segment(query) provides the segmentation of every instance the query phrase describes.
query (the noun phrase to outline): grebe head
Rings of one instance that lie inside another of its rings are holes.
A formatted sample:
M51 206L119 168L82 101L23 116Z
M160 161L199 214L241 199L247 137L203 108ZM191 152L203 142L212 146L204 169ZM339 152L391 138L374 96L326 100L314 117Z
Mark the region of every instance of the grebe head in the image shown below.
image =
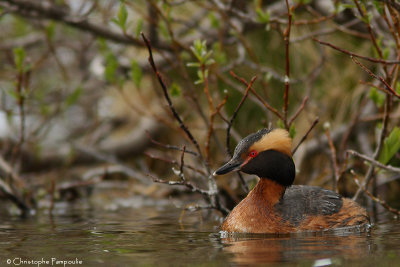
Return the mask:
M295 169L293 161L291 157L291 146L292 142L288 132L283 129L266 129L264 128L255 133L249 135L240 141L236 147L232 158L225 164L214 172L214 175L220 175L235 171L241 171L250 174L254 174L262 178L267 178L275 181L285 186L290 186L293 182L295 175Z

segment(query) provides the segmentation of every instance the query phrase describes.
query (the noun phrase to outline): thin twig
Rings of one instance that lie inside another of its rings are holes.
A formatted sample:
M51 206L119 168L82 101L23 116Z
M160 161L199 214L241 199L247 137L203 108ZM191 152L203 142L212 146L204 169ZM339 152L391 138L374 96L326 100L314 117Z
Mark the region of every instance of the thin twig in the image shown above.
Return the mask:
M308 100L308 96L307 96L303 99L302 103L296 112L291 118L288 123L289 128L290 126L298 116L305 107L306 104Z
M104 162L111 163L120 166L121 170L121 172L123 172L128 176L138 180L144 184L148 184L149 182L147 178L141 173L137 171L125 164L121 162L115 157L112 155L106 154L89 147L83 147L85 146L74 144L74 148L83 153Z
M319 117L317 117L313 122L310 127L306 133L301 139L294 149L292 150L292 154L293 156L301 144L305 141L309 134L319 121Z
M298 26L302 25L319 24L322 22L333 19L336 15L337 14L333 13L327 16L321 16L317 18L308 20L297 20L292 24ZM316 13L315 11L314 13Z
M196 211L206 209L214 209L216 208L211 205L209 205L203 206L199 205L195 204L197 205L187 205L184 209L184 210L193 212Z
M396 173L400 173L400 168L394 167L390 165L387 165L383 164L376 160L370 157L353 150L347 150L346 153L348 153L354 156L356 156L365 160L378 167L386 170L392 172Z
M15 89L17 106L18 108L20 124L19 127L19 136L17 144L13 148L10 161L13 166L18 159L25 141L26 120L25 107L27 93L27 89L29 81L30 71L26 71L18 68Z
M321 36L331 34L335 32L340 31L350 35L365 39L369 39L369 35L368 34L364 34L360 32L355 30L351 30L351 27L360 22L361 21L357 18L356 18L344 24L335 24L334 23L333 28L323 28L312 32L308 32L308 33L302 36L291 38L291 44L309 39L315 38L317 36Z
M400 215L400 210L398 210L389 206L385 201L379 198L374 196L374 195L364 188L363 191L374 201L378 203L388 210L388 211L397 215Z
M391 6L395 9L400 13L400 3L397 2L393 0L382 0L382 1Z
M211 191L202 189L194 185L189 181L185 180L177 181L170 181L159 179L155 177L150 174L146 174L152 178L154 182L159 183L171 185L175 185L184 186L189 189L193 192L199 193L209 198L213 197L214 193ZM230 211L224 207L220 205L214 205L212 202L210 206L214 209L219 210L223 215L227 215Z
M26 215L29 210L31 209L25 201L19 196L13 192L13 191L8 184L5 183L1 177L0 178L0 191L10 200L15 204L17 205L24 215Z
M266 108L275 114L279 119L283 120L283 116L280 114L278 110L274 108L270 105L256 92L252 86L251 85L250 89L253 94L264 106ZM247 86L249 85L245 79L238 76L232 71L230 71L230 73L233 77Z
M211 136L213 135L214 127L214 119L217 114L220 114L221 117L222 118L224 119L222 115L220 112L222 108L226 103L227 101L228 95L226 94L224 98L220 104L214 109L216 110L211 110L213 109L210 105L210 110L209 127L207 136L206 141L205 147L206 153L206 159L208 163L210 160L210 146Z
M372 200L380 204L381 205L390 212L396 214L396 215L400 215L400 210L398 210L389 206L385 201L377 197L376 197L366 189L364 185L357 179L357 175L355 174L354 170L352 170L350 171L354 178L355 183L356 183L360 190L361 190L367 194Z
M289 126L287 122L287 117L289 100L290 78L290 57L289 52L290 42L290 38L292 19L292 11L289 2L289 0L286 0L288 23L287 27L283 34L284 38L285 46L285 63L286 67L285 68L286 72L285 81L285 88L283 98L284 98L283 115L283 122L287 130L288 128L289 130Z
M351 59L365 71L371 76L376 79L383 83L387 89L387 91L386 92L395 96L398 98L400 98L400 96L382 77L376 75L371 71L364 65L353 57L351 55Z
M375 58L359 55L357 54L342 48L336 46L330 43L323 41L320 40L316 38L311 38L315 41L321 44L332 48L345 54L349 55L353 57L359 58L372 62L376 63L389 64L400 64L400 60L386 60Z
M162 78L162 77L157 68L154 61L150 42L149 41L142 32L141 35L148 49L149 55L149 62L158 79L160 85L163 91L165 99L166 99L170 110L175 118L178 122L180 127L185 133L190 140L196 148L200 156L201 155L202 155L200 147L198 143L186 125L185 125L180 116L175 109L169 96L167 88Z
M55 202L55 189L56 187L55 180L54 176L52 176L50 184L50 187L48 191L50 197L50 201L49 214L51 217L53 214L53 213Z
M336 148L335 147L333 141L331 137L329 128L327 128L325 132L326 136L328 140L329 146L331 152L331 156L332 164L334 172L334 180L333 187L336 192L338 192L338 182L340 177L340 173L339 168L337 162Z
M148 174L153 180L153 181L157 183L161 183L171 185L177 185L184 186L191 190L192 192L196 192L204 195L208 197L210 196L210 194L208 190L201 189L195 186L190 182L185 180L183 181L170 181L159 179L149 174Z
M18 185L22 186L23 184L23 182L21 178L11 165L12 164L8 163L0 154L0 168L7 176L12 178Z
M257 78L255 75L248 84L246 89L242 98L231 117L228 124L227 131L226 142L227 150L228 154L232 156L232 153L230 147L230 131L234 121L238 113L249 93L250 89Z
M61 8L48 2L38 1L16 0L0 0L0 2L7 2L8 6L5 7L11 12L19 14L25 17L30 17L41 20L46 19L50 19L70 26L77 29L91 33L97 37L101 37L118 43L137 46L143 46L143 43L139 40L122 33L119 33L111 30L106 27L90 21L84 17L77 17L69 13L66 8ZM168 44L158 42L155 47L158 49L162 49L168 51L172 51L172 46Z
M184 173L183 174L183 169L185 164L184 163L184 158L186 147L187 146L183 145L182 150L180 161L180 168L179 175L178 175L181 179L183 181L185 180Z
M175 146L167 144L164 144L153 139L148 131L146 131L146 135L149 140L154 144L165 148L168 149L180 151L183 151L182 148ZM185 153L188 153L193 155L197 157L199 155L196 152L185 149Z
M362 112L364 107L366 103L369 99L365 97L363 97L363 98L358 106L357 105L357 110L354 112L353 113L349 126L343 136L338 147L340 152L341 152L345 151L347 144L348 141L353 131L353 130L359 121L361 112Z
M384 140L389 119L389 116L390 112L389 112L391 100L391 95L386 95L385 103L384 108L384 113L381 130L380 130L378 142L377 146L372 157L375 159L377 159L381 150L383 146ZM374 165L371 165L368 170L365 176L365 179L363 183L363 187L367 188L367 186L372 178L375 170ZM359 196L362 190L363 189L359 188L356 193L353 197L353 200L356 200Z
M371 21L367 18L368 14L366 14L366 10L363 8L361 6L358 0L353 0L354 4L355 2L356 7L364 21L367 27L367 29L370 35L370 38L380 58L383 59L383 53L379 45L372 28L370 22ZM383 68L384 68L386 73L388 73L387 71L386 64L384 64Z
M230 148L230 131L234 121L240 109L248 95L249 91L251 90L252 86L255 81L257 77L255 76L254 76L249 83L245 82L247 85L247 87L241 100L230 119L228 125L227 129L226 144L227 153L231 156L232 156L232 152ZM241 185L245 192L246 192L250 191L242 175L239 172L238 177L241 184ZM231 71L231 73L233 76L238 78L238 76ZM242 78L241 78L241 79L245 80Z
M144 152L144 156L145 155L150 158L153 159L159 160L170 164L179 165L178 161L170 158L169 156L168 158L154 155L147 152ZM206 176L207 174L202 170L195 167L191 165L185 164L184 168L185 168L189 169L198 173L202 176Z

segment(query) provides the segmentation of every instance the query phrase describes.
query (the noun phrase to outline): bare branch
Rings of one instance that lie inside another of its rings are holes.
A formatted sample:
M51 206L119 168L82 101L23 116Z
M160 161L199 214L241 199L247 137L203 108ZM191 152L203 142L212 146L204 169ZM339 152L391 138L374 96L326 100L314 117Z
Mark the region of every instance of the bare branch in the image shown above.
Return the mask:
M170 158L166 158L164 157L158 156L145 152L144 154L150 158L163 161L167 163L173 164L175 165L179 165L178 161L175 160ZM186 164L185 163L184 168L190 169L190 170L194 171L203 176L207 175L204 171L195 167L191 165Z
M20 178L18 174L8 162L0 155L0 170L1 168L4 172L6 174L14 180L17 184L22 185L23 183L22 179Z
M285 88L283 98L284 98L283 115L283 122L287 130L289 128L289 124L287 122L287 117L289 100L290 78L290 56L289 52L290 42L290 37L292 21L292 8L291 8L288 0L286 0L288 23L287 27L283 34L284 38L285 46L285 68L286 72L285 81Z
M385 165L374 159L370 157L353 150L347 150L346 152L354 156L356 156L365 160L378 167L386 170L392 172L396 173L400 173L400 168L394 167L390 165Z
M301 139L294 149L292 151L292 155L294 155L301 144L305 141L309 134L319 121L319 117L317 117L313 122L310 127L306 133Z
M386 95L386 98L384 108L384 112L382 126L380 130L378 142L377 146L374 152L373 157L375 159L377 159L381 150L383 146L384 140L389 119L389 115L390 113L389 111L390 107L389 107L391 100L391 95ZM367 186L372 178L375 170L374 165L371 165L368 170L363 183L363 187L367 188ZM359 196L363 188L359 188L356 193L353 197L353 200L356 200Z
M396 214L396 215L400 215L400 210L398 210L389 206L385 201L377 197L376 197L366 189L364 184L361 184L359 180L358 181L357 176L354 171L355 170L351 170L351 174L353 175L354 179L354 180L359 187L359 189L366 193L372 200L380 204L386 209L390 212Z
M186 148L185 144L182 149L182 151L180 161L180 168L179 175L178 175L181 179L183 181L185 180L184 173L183 174L183 169L185 164L184 163L184 157Z
M386 60L369 57L360 55L357 54L342 48L336 46L330 43L322 41L318 39L314 38L311 38L315 41L321 44L332 48L345 54L349 55L353 57L359 58L372 62L376 63L389 64L400 64L400 60Z
M149 41L145 36L143 33L141 35L148 49L149 55L149 62L153 69L157 77L163 91L165 99L166 99L170 110L175 118L178 122L180 127L185 133L190 140L196 148L200 156L201 155L202 155L200 147L198 143L186 125L185 125L180 116L175 109L168 93L167 87L166 86L162 78L162 77L157 68L154 61L150 42Z
M121 172L123 172L128 175L128 176L138 180L144 184L148 184L149 182L144 175L131 168L125 164L119 161L118 159L111 155L102 153L100 151L96 151L95 149L87 147L83 147L82 145L75 145L75 149L76 149L92 157L102 161L105 162L114 164L120 166Z
M335 191L338 192L338 188L337 185L340 177L340 173L337 161L336 149L334 145L333 141L331 137L329 128L327 128L325 132L326 136L328 140L329 146L331 153L331 157L334 173L334 181L333 186Z
M278 118L283 119L282 115L278 112L278 110L274 108L265 101L251 86L250 89L251 91L254 95L264 106L266 108L275 114ZM233 77L247 86L249 85L246 80L242 78L237 76L233 71L230 71L230 73Z
M239 111L248 95L249 91L252 87L252 85L255 81L257 78L255 75L248 84L244 94L240 102L236 108L229 121L227 129L227 134L226 141L227 151L229 155L232 155L232 153L230 149L230 131L234 121Z
M7 197L10 200L17 205L20 210L25 214L31 209L23 199L13 192L9 185L6 184L0 176L0 191L4 193Z
M296 112L291 118L288 123L289 128L290 126L298 116L305 107L306 104L308 100L308 96L307 96L303 99L302 103Z
M400 98L400 96L385 80L381 77L376 75L360 62L353 57L350 58L365 71L371 76L376 79L383 83L387 89L386 92L395 96L398 98Z
M210 194L208 190L204 190L197 187L188 181L184 180L185 181L170 181L159 179L155 177L153 177L149 174L147 174L151 177L152 177L154 182L166 184L171 185L182 185L186 187L192 191L192 192L196 192L204 195L208 197L210 196Z
M87 18L83 17L78 18L71 15L66 10L43 1L15 0L0 0L0 5L8 9L12 12L25 16L32 17L38 19L51 19L71 26L80 30L88 32L98 37L101 37L123 44L138 46L143 46L144 44L139 40L122 33L115 32L103 26L90 22ZM171 46L167 44L157 43L156 48L170 51L172 50Z
M149 140L154 144L165 148L179 151L183 151L183 149L179 147L167 144L164 144L153 139L148 131L146 131L146 135ZM185 147L185 153L188 153L193 155L197 157L199 155L196 152L188 150Z

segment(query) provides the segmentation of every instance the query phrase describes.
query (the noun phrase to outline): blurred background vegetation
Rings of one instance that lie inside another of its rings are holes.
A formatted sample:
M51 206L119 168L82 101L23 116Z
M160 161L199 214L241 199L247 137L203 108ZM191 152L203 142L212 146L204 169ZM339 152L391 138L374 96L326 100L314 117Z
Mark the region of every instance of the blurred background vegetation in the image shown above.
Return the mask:
M114 199L125 199L139 195L149 199L173 199L178 206L191 210L210 209L226 214L256 182L253 176L232 174L216 179L212 175L213 170L229 159L229 153L241 138L263 127L280 127L288 129L294 139L293 148L300 144L294 155L297 171L296 183L317 185L339 191L343 195L363 200L369 211L378 211L383 207L398 215L400 183L399 77L400 49L400 5L396 0L374 1L335 1L331 0L261 1L212 0L206 1L168 0L83 1L77 0L0 0L1 49L0 87L0 184L3 212L25 214L38 209L53 209L56 203L91 198L92 191L104 188L113 189L100 203L107 208ZM148 60L149 52L141 33L149 40L161 83ZM134 206L144 203L125 202Z

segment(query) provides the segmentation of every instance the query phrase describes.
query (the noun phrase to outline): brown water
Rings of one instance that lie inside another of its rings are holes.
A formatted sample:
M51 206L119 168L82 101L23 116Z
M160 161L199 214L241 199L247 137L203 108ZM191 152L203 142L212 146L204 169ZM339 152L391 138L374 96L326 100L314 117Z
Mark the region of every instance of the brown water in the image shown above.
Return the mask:
M203 266L246 265L256 263L275 265L304 266L400 266L400 222L392 219L379 222L367 233L341 231L334 233L311 233L281 236L274 235L230 238L225 238L218 232L219 218L213 213L202 212L184 213L183 222L179 223L181 209L167 205L117 209L113 211L102 209L94 209L78 203L73 206L67 205L57 207L52 217L44 211L25 219L18 217L3 217L0 226L0 266L64 266L63 261L72 261L67 266Z

